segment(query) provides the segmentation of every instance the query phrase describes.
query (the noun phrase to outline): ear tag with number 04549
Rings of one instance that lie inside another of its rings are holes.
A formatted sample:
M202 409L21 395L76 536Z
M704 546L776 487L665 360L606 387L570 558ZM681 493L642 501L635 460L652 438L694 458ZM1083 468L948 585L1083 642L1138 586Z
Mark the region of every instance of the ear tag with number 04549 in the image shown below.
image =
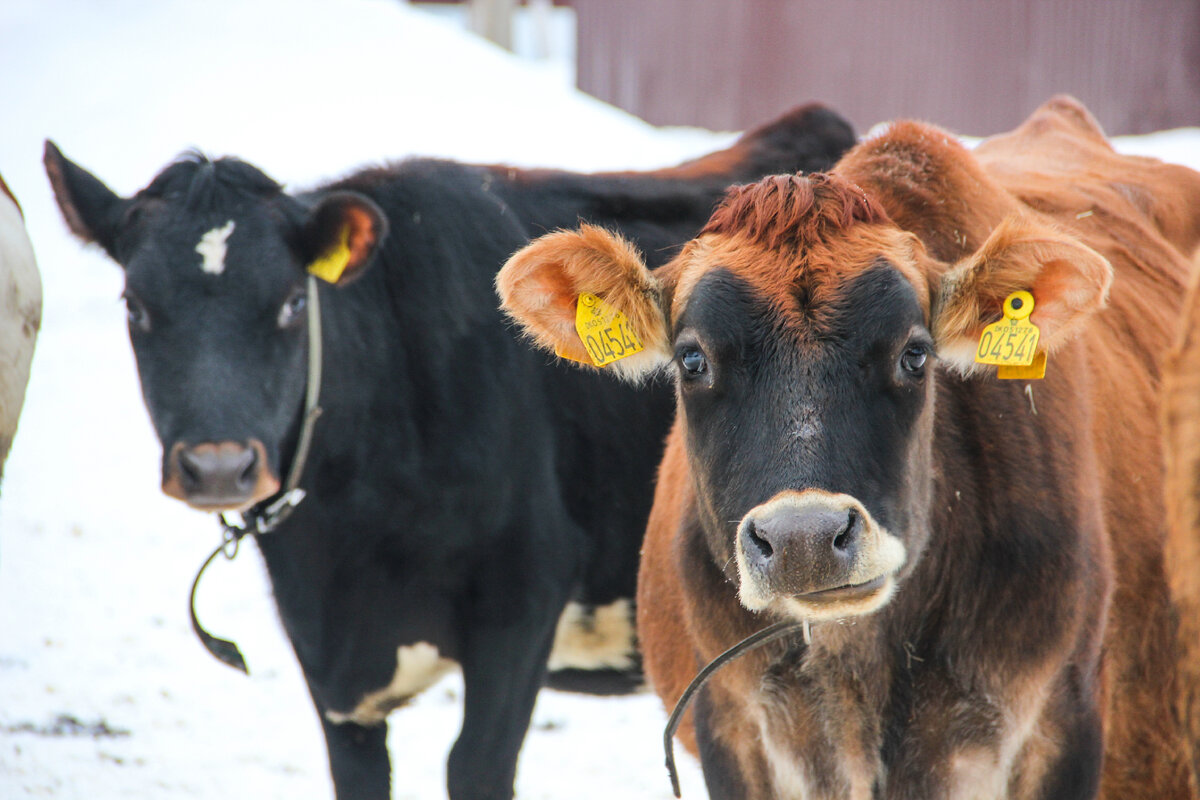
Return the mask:
M1003 379L1039 379L1045 377L1046 353L1038 351L1040 333L1038 327L1028 319L1034 308L1034 299L1028 291L1017 291L1007 297L1003 306L1004 319L987 326L982 332L975 357L975 362L998 365L997 377Z
M578 297L576 315L576 330L594 365L600 367L642 351L644 346L638 335L631 327L626 316L597 296L590 293L583 293Z

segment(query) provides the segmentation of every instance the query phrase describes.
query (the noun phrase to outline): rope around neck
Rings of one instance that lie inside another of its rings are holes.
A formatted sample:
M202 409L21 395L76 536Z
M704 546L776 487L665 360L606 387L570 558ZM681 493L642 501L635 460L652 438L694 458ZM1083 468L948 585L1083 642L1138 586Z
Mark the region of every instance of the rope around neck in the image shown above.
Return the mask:
M286 481L275 499L266 505L258 504L243 514L241 523L231 522L223 512L217 515L222 528L222 542L205 560L192 583L189 599L189 611L193 631L210 654L222 662L247 674L249 669L235 642L214 637L200 625L196 614L195 599L200 578L219 553L231 560L238 554L240 540L248 534L265 534L274 531L306 496L299 484L310 450L316 421L322 412L319 402L323 361L320 307L316 279L311 273L307 280L308 357L304 415L297 447Z
M684 714L695 695L715 672L732 661L764 645L792 634L798 629L802 630L806 644L810 641L808 621L788 620L776 623L747 637L720 654L701 670L685 690L677 702L668 720L663 737L666 764L675 798L681 798L681 791L673 751L673 738Z

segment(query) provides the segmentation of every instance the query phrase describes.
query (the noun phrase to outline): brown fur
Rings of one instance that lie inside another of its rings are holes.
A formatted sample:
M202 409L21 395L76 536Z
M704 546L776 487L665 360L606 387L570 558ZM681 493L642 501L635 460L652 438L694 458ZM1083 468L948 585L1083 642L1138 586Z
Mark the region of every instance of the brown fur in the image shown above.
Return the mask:
M1008 294L1034 287L1034 310L1030 320L1040 328L1042 349L1051 352L1074 335L1075 329L1106 304L1113 273L1107 260L1072 237L1022 215L1010 215L999 223L981 248L942 277L933 332L940 345L945 360L947 353L965 348L968 355L959 358L960 365L974 367L970 360L985 325L1000 319L999 310Z
M1177 683L1177 710L1192 742L1192 767L1200 773L1200 674L1200 271L1194 271L1184 306L1184 314L1179 336L1167 360L1163 381L1162 423L1166 461L1168 537L1166 547L1166 559L1172 592L1179 609L1179 659L1184 675Z
M620 237L608 234L595 226L585 225L577 231L561 231L544 236L514 254L495 281L503 310L522 321L525 329L537 345L553 350L574 361L588 365L592 363L575 330L576 303L580 292L590 291L627 316L631 325L641 337L650 355L636 355L611 364L614 370L631 374L634 367L668 352L665 334L655 322L662 315L655 301L659 284L646 268L635 247Z
M1070 98L1054 98L1018 129L967 151L945 133L925 124L899 123L850 152L827 179L773 179L734 192L703 234L653 276L661 284L658 299L642 296L643 309L666 338L702 275L719 266L739 277L769 308L773 324L800 347L820 346L823 320L805 309L833 303L854 276L885 258L913 285L944 362L969 372L962 345L998 315L998 300L1017 287L1032 290L1051 360L1047 380L1022 385L939 373L936 410L926 420L933 462L909 461L912 474L934 476L928 543L890 604L873 616L814 626L812 647L802 658L780 641L728 665L705 690L707 739L726 754L712 774L738 773L752 798L785 795L801 784L820 797L870 797L878 769L889 685L911 674L912 710L886 780L889 797L974 796L1042 797L1055 763L1076 745L1070 722L1077 701L1094 704L1101 720L1103 760L1099 795L1107 799L1195 797L1193 762L1199 723L1200 579L1194 456L1181 449L1173 491L1177 498L1170 587L1163 555L1163 469L1157 426L1159 383L1190 259L1200 241L1200 175L1183 168L1115 154L1086 110ZM669 439L646 541L639 582L639 628L648 672L666 705L673 705L695 668L770 621L738 604L736 575L707 531L719 526L699 465L688 456L688 417L682 413ZM981 552L995 545L978 539L1007 505L1047 503L1040 474L1063 483L1048 514L1072 520L1073 529L1038 580L987 595L974 591L973 570L1004 586ZM933 618L961 642L945 664L922 646L921 631ZM1166 422L1189 441L1195 383L1181 377L1173 395L1180 413ZM1007 481L985 483L991 498L960 478L989 469L1005 469ZM1185 334L1175 372L1186 376L1188 344L1200 334ZM1175 619L1189 644L1176 670Z
M755 184L730 188L724 201L700 233L728 236L738 235L754 241L766 249L795 248L820 237L825 229L841 230L856 222L875 223L888 218L882 208L859 188L830 175L817 174L807 178L797 175L771 176Z

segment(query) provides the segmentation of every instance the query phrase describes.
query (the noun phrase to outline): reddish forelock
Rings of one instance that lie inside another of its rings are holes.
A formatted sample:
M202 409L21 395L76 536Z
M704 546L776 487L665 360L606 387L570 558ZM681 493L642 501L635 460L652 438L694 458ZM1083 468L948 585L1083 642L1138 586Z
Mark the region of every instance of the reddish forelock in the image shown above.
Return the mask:
M701 233L744 237L770 250L788 247L801 247L816 240L824 240L830 233L845 230L857 222L876 223L889 219L882 207L858 186L832 174L816 173L808 175L771 175L756 183L732 187Z

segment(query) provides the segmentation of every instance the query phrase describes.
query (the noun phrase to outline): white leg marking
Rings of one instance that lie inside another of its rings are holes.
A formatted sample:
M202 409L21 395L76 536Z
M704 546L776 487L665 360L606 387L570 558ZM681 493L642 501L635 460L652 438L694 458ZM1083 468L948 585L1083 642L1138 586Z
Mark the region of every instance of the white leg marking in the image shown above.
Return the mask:
M235 228L234 220L229 220L224 226L210 230L202 236L194 250L204 258L201 267L204 273L218 275L222 274L225 268L224 262L227 251L227 240Z
M635 636L632 605L630 599L620 599L606 606L586 607L577 603L568 603L558 621L554 645L548 663L550 671L572 668L589 670L606 669L628 669L634 666Z
M778 798L807 798L810 793L810 784L800 758L779 741L777 728L774 733L765 706L759 705L755 715L759 730L759 734L770 773L773 793ZM787 715L785 710L782 716L786 719Z
M437 647L427 642L419 642L412 645L402 646L397 649L397 667L391 682L387 687L364 695L357 706L349 714L330 710L326 712L327 719L336 724L352 722L362 725L374 725L383 722L389 713L415 695L431 686L456 666L452 660L441 657Z

